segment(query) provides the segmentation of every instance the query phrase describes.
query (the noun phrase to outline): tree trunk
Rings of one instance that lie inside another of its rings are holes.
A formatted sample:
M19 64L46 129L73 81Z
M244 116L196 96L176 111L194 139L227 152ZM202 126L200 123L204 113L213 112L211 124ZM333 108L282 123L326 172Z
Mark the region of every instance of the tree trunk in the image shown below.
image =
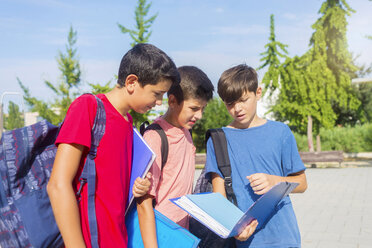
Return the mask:
M320 136L319 133L316 137L316 151L319 152L321 151L321 143Z
M313 140L312 129L312 118L309 114L308 116L307 131L308 144L309 152L314 152Z

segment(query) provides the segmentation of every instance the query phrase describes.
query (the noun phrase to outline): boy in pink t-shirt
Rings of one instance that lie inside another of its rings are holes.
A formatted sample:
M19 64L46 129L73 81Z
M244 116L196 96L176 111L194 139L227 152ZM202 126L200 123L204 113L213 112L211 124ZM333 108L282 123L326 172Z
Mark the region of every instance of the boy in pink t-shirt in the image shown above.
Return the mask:
M203 111L208 101L213 97L213 85L205 73L193 66L185 66L178 68L181 77L181 81L179 85L173 85L168 92L168 103L169 107L166 113L153 122L159 124L166 134L168 141L168 156L167 161L161 170L161 139L158 133L152 129L145 132L144 138L149 145L157 155L150 171L154 177L148 194L137 200L137 207L141 231L143 242L145 247L157 247L156 228L153 207L153 200L156 204L154 208L184 228L188 228L188 217L187 213L169 201L169 199L192 193L192 189L195 169L195 148L193 144L191 135L189 130L192 128L196 121L202 118Z
M127 234L124 216L128 196L131 168L133 133L132 118L127 111L131 109L139 113L145 113L153 107L162 103L163 94L168 91L172 84L179 84L179 74L173 61L161 50L151 44L138 44L126 53L122 59L119 70L117 86L108 93L96 95L103 103L106 115L105 132L99 144L95 160L96 170L95 201L95 208L97 223L97 236L93 235L90 229L87 211L87 186L83 187L80 200L78 202L75 195L80 185L79 179L91 142L91 133L97 108L97 103L95 97L91 95L84 95L78 98L71 104L60 132L56 141L58 147L52 173L47 189L57 224L59 228L66 247L127 247ZM147 192L145 180L138 180L144 184L137 184L137 191L133 192L135 196L142 196Z

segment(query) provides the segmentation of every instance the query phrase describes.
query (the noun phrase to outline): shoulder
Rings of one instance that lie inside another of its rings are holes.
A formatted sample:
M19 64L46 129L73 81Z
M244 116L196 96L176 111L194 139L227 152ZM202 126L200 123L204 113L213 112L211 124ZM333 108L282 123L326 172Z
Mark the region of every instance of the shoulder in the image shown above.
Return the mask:
M71 107L81 107L85 106L89 107L93 107L97 105L97 102L94 95L90 94L83 94L77 98L72 102Z

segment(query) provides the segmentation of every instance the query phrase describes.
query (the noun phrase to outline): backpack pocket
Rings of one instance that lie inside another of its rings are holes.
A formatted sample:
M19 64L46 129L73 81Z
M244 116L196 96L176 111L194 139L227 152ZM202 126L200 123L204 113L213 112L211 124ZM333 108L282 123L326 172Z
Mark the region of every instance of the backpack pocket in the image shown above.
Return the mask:
M39 190L33 191L26 195L15 201L15 204L18 209L20 214L30 241L32 246L41 248L48 247L59 247L63 246L63 241L56 223L50 202L46 191L46 187L44 187Z

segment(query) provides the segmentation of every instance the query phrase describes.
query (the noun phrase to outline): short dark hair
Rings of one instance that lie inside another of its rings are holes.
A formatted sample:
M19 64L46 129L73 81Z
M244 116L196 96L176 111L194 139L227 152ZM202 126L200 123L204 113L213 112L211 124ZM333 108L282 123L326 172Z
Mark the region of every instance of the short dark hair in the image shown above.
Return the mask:
M150 44L141 43L136 45L125 54L122 59L120 64L117 83L122 87L125 86L125 81L128 75L133 74L138 77L139 84L143 87L149 84L153 85L157 84L161 80L168 80L172 81L172 84L178 84L180 80L180 77L177 69L174 63L170 57L164 52L155 46Z
M218 93L222 100L227 103L234 103L242 97L244 93L251 92L256 93L258 86L258 81L257 72L251 67L245 64L240 64L229 69L223 72L218 82Z
M180 75L181 79L180 84L172 85L170 89L167 94L170 95L174 95L176 99L179 104L185 100L192 98L197 99L203 99L209 101L213 97L213 93L214 87L207 75L203 71L198 68L194 66L183 66L178 68Z

